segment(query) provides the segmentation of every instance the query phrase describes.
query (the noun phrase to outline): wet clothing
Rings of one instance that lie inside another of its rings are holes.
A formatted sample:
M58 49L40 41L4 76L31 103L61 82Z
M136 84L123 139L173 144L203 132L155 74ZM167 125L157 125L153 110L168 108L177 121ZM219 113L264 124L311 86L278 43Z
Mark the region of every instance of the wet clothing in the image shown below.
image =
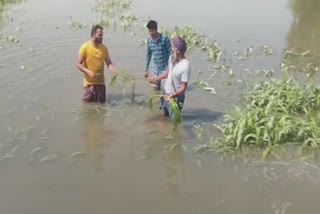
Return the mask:
M160 109L165 112L165 116L170 116L171 111L170 108L169 102L164 99L164 97L161 97L161 105ZM183 94L174 98L175 102L178 104L180 111L182 110L185 98L185 94ZM173 118L173 115L171 115L171 118Z
M83 96L82 100L85 102L90 102L105 103L106 101L106 89L105 85L86 85L88 86L84 86L83 91Z

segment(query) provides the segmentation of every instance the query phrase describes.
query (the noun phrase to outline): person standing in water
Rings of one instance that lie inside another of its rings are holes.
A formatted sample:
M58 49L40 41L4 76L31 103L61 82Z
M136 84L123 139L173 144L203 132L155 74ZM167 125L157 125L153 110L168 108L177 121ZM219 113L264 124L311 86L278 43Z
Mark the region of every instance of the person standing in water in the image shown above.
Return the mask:
M153 20L150 20L147 25L150 37L147 41L147 51L144 76L145 78L158 76L162 74L168 67L168 63L169 57L171 53L171 46L170 39L166 36L158 32L158 29L157 22ZM164 84L164 81L157 81L159 82L154 82L152 83L152 87L156 90L160 90ZM149 73L149 67L151 63L151 76Z
M115 67L110 58L107 47L102 43L103 39L103 28L99 25L94 25L91 30L91 39L82 45L80 49L78 58L77 63L77 68L84 74L83 89L83 96L82 100L85 102L92 102L105 103L106 99L106 91L104 73L104 63L106 63L108 70L113 73L116 71Z
M148 80L153 83L167 78L164 88L164 98L161 99L161 108L162 112L161 115L162 117L169 116L170 109L169 100L173 98L178 105L180 110L182 109L184 103L185 97L185 93L190 77L191 73L190 62L186 59L185 54L187 47L185 40L180 37L175 37L172 42L172 51L173 53L170 58L169 63L168 69L160 75L155 77L150 77Z

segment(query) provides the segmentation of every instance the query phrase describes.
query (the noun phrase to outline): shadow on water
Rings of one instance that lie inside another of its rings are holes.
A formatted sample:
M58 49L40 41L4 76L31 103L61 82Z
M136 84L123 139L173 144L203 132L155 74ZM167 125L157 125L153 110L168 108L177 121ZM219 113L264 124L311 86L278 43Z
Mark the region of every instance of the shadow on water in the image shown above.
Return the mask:
M146 101L147 97L143 94L135 94L134 100L131 96L125 95L127 96L125 96L121 94L110 93L109 95L108 93L107 104L121 103L132 104L141 105L146 103Z
M189 122L206 123L212 123L216 122L222 117L223 113L221 112L215 111L208 109L196 108L198 109L191 109L183 110L183 112L182 113L184 122L191 123Z

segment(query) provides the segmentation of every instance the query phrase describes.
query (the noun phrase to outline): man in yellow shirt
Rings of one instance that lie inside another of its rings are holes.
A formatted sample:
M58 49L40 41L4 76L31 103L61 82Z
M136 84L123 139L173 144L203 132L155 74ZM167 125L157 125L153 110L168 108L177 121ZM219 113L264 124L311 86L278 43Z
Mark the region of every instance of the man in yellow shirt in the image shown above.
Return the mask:
M106 99L106 91L104 73L104 63L106 63L109 71L113 73L115 72L115 67L112 62L109 56L107 47L102 43L103 37L103 28L98 25L93 25L91 32L91 39L82 45L79 52L79 56L77 62L77 67L80 71L84 73L84 79L83 84L84 88L83 93L83 102L92 102L105 103Z

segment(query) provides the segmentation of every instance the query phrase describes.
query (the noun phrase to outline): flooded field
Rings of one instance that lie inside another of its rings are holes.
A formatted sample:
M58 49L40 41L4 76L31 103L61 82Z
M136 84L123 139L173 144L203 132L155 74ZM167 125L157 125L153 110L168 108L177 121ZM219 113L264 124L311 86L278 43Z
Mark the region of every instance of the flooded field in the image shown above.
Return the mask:
M157 20L161 28L167 28L191 26L197 32L212 41L216 41L223 51L220 59L215 62L208 60L207 53L195 47L186 54L192 65L191 82L182 114L183 122L176 136L172 136L173 124L157 118L157 111L150 112L145 101L152 91L144 80L137 82L135 103L130 98L130 87L107 87L108 101L104 106L86 105L81 102L83 75L76 69L76 60L80 46L90 38L90 25L97 22L101 15L96 9L94 1L81 0L53 1L36 0L14 1L0 1L0 191L0 214L27 214L60 213L76 214L101 213L204 213L245 214L250 213L271 214L318 214L320 206L316 199L320 196L320 165L317 153L311 158L298 156L295 152L288 152L285 157L273 157L265 161L259 156L246 159L237 156L209 153L200 156L193 149L209 140L210 135L216 135L213 125L221 122L223 115L240 103L240 99L246 88L246 84L251 85L272 78L280 78L284 75L280 70L281 65L289 59L284 57L286 50L298 50L308 56L308 50L314 54L304 61L318 65L320 61L320 2L316 0L271 0L267 1L247 0L242 1L230 0L173 1L133 0L129 8L120 13L138 17L131 29L129 21L110 19L109 27L105 28L104 42L108 47L111 58L115 65L135 76L142 77L143 73L146 48L143 41L148 37L143 25L150 18ZM291 64L308 68L304 72L292 71L289 75L306 80L316 69L292 58ZM201 81L214 88L215 93L208 93L195 83ZM106 70L106 83L110 82L111 75Z

